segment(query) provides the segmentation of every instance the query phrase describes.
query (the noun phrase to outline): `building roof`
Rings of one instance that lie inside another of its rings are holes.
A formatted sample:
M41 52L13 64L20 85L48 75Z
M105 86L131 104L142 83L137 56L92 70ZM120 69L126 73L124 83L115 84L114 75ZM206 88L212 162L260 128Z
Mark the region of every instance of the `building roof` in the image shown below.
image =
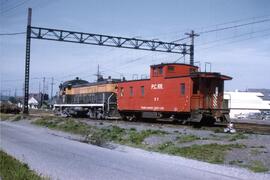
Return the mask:
M38 105L38 101L33 97L32 97L28 100L28 104L31 105L31 104L34 105Z
M224 99L226 99L230 100L230 108L233 109L251 109L266 110L270 110L270 106L269 101L265 101L261 98L264 96L262 93L258 92L241 92L235 91L237 92L225 92L224 95Z

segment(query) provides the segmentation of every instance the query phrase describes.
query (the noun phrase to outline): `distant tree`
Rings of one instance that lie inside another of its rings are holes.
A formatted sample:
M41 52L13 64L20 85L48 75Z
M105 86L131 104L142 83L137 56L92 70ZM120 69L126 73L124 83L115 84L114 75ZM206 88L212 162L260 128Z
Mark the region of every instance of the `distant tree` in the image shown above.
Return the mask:
M15 104L19 101L16 99L16 98L11 96L11 98L10 96L8 100L12 103Z

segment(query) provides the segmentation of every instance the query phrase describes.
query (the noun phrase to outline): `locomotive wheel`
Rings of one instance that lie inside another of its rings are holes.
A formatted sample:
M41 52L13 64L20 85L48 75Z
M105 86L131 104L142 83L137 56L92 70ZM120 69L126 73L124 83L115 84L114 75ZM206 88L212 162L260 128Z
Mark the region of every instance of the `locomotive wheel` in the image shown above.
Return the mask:
M103 116L104 115L99 112L96 117L99 121L100 120L104 119Z
M126 119L129 121L136 121L136 116L134 114L130 116L126 116Z

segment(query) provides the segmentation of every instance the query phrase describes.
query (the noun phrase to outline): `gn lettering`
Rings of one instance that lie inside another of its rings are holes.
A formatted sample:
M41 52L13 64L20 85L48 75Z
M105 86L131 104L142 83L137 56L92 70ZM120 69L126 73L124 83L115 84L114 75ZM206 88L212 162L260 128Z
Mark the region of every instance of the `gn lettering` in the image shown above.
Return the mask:
M158 89L163 89L163 84L151 84L151 89L157 90Z

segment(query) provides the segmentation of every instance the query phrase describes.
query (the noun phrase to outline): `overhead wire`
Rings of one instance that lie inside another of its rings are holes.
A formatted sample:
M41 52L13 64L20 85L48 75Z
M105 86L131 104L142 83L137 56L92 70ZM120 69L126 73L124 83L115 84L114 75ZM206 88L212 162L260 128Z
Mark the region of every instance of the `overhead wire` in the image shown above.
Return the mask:
M13 33L0 33L0 36L8 36L19 35L26 34L26 32L15 32Z
M214 32L227 30L230 29L241 27L251 25L261 23L268 22L270 21L270 17L269 19L259 20L261 21L255 21L247 23L240 24L232 26L230 26L219 28L209 30L198 32L200 35Z
M254 31L250 32L241 34L228 37L224 38L211 41L208 41L201 44L198 44L195 46L199 47L197 46L202 46L211 44L221 42L219 41L224 41L232 39L240 38L241 37L255 34L268 31L270 30L270 28L265 29L256 31Z
M26 0L22 1L22 2L17 4L17 5L14 6L4 10L0 12L2 14L4 14L8 12L21 6L28 2L30 0Z
M240 42L245 41L256 38L268 37L270 34L270 33L268 33L260 35L247 38L238 40L232 41L225 43L217 45L215 45L208 47L204 48L200 48L200 51L210 49L214 48L212 47L222 46L226 45Z

